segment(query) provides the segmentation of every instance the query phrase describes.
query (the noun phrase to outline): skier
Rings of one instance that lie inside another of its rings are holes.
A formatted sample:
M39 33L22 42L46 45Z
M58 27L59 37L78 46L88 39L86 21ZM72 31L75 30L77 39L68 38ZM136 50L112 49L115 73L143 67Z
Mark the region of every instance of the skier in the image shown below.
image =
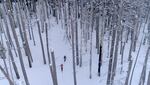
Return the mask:
M60 67L61 67L61 71L63 71L63 64L61 64Z
M64 56L64 62L66 62L66 56Z

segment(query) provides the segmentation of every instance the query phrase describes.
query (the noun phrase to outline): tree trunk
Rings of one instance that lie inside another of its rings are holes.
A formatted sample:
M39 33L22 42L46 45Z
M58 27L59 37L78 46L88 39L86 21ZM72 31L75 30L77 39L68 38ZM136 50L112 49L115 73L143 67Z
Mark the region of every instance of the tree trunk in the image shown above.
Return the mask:
M74 85L77 85L76 76L76 72L75 61L75 57L74 44L74 33L73 22L71 18L71 26L72 32L71 30L72 34L72 56L73 60L72 58L73 64L72 62L73 66L73 73L74 81Z
M44 47L43 43L42 38L40 27L39 21L37 21L38 31L40 39L41 46L42 50L43 58L44 64L46 64L46 60L45 56Z
M113 30L112 40L111 45L110 56L109 63L108 72L107 81L107 85L111 84L111 82L112 70L113 56L114 48L115 42L116 30Z
M48 27L46 22L45 24L46 36L46 43L47 47L46 45L47 49L47 53L49 65L51 62L49 50L49 42L48 35L49 37L48 32Z
M15 85L9 76L2 67L0 64L0 69L5 76L8 80L10 85Z
M133 61L131 61L133 60L129 61L128 69L126 78L125 83L125 85L129 85L129 79L131 71Z
M13 68L16 75L17 79L20 79L20 75L19 74L18 69L14 60L13 54L12 54L10 46L8 41L5 43L7 44L9 56L12 62Z
M57 77L57 73L55 60L54 51L52 51L51 54L52 58L52 62L53 72L54 76L53 77L54 81L54 85L58 85Z
M75 0L75 33L76 37L75 35L76 41L76 64L79 65L79 51L78 38L78 13L77 4L77 0Z
M24 65L22 54L21 49L19 44L19 40L18 40L16 32L14 27L11 23L11 28L12 26L11 30L12 29L13 36L15 40L18 52L19 56L19 58L22 70L23 74L25 79L26 85L30 85L28 79ZM13 22L11 15L10 13L9 16L10 23Z
M144 85L146 76L146 70L147 66L148 56L150 52L150 47L148 47L147 51L144 62L142 72L140 78L140 80L139 85Z
M147 85L149 85L150 83L150 70L149 72L147 81Z
M100 76L101 71L102 59L102 45L100 45L100 50L99 55L98 68L98 76Z
M133 74L135 69L136 64L138 59L141 48L143 40L143 35L142 37L139 48L137 54L134 65L132 71L130 81L129 85L133 84L132 83Z
M118 49L119 43L119 39L120 33L118 28L117 33L116 42L115 46L114 50L115 49L113 61L112 67L112 71L111 82L112 80L111 84L115 83L114 82L114 78L116 73L117 64L118 58Z
M28 57L29 66L31 68L32 67L32 63L31 62L33 61L32 56L31 56L31 51L30 51L29 44L28 44L27 35L26 35L25 24L24 24L24 21L22 19L23 19L22 14L21 14L21 9L18 9L20 15L20 20L19 20L19 15L18 15L17 20L18 20L18 25L19 25L20 34L22 36L22 43L23 43L23 45L26 55ZM22 25L22 29L21 29L21 25ZM21 6L19 5L18 8ZM20 20L21 20L21 21Z

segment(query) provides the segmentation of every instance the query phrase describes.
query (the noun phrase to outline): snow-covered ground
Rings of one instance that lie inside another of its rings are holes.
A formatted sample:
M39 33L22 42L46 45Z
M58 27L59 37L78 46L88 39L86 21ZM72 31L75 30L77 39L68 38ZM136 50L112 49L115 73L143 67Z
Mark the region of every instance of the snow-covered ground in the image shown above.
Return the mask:
M57 75L58 81L58 85L74 85L73 82L73 77L72 58L72 50L71 46L68 42L65 36L65 31L61 26L63 25L59 24L56 24L53 18L51 19L49 26L49 32L48 30L49 36L49 48L53 49L55 54L56 63ZM103 56L103 64L101 70L101 75L99 78L97 75L98 60L98 56L96 52L95 45L95 36L93 36L93 44L94 42L92 53L92 79L89 78L89 63L90 55L89 57L90 50L87 50L89 51L83 53L83 65L82 67L76 66L77 80L77 85L106 85L107 75L108 68L108 64L109 58L107 57L108 55L107 48L108 40L104 41L104 46L103 51L104 49ZM31 68L28 67L27 58L25 55L25 53L23 53L25 62L25 66L27 73L27 75L29 79L30 85L52 85L52 80L50 71L49 66L48 64L44 65L43 63L42 52L40 43L39 39L38 30L36 24L33 25L34 28L33 28L35 36L36 46L33 45L33 41L31 40L29 41L29 45L30 45L33 58L33 67ZM120 70L121 66L119 63L120 63L120 55L117 57L119 58L116 76L115 81L115 85L124 85L125 80L126 76L127 67L128 63L128 59L129 46L131 46L127 44L125 48L124 59L123 73L120 74ZM140 75L144 61L145 53L146 55L146 50L147 46L145 45L146 46L142 46L136 66L133 77L132 84L130 85L138 85L138 83ZM22 74L18 57L16 57L15 60L16 63L19 68L19 73L21 74L21 78L22 79L18 80L14 77L14 81L16 82L16 85L25 85L25 83ZM0 73L0 85L9 85L8 81L7 80L1 72ZM42 34L43 39L46 57L47 59L46 42L45 33ZM62 72L61 73L60 64L64 64L64 71ZM64 55L68 56L67 57L67 61L65 63L63 60ZM135 50L137 51L131 55L133 55L133 56L134 61L138 50ZM137 48L139 48L140 43L140 39L137 44ZM3 60L0 60L0 64L3 64L2 61Z
M49 42L50 48L54 50L55 55L57 72L58 80L58 84L61 85L73 85L73 79L72 60L72 49L70 45L65 37L65 32L61 27L61 25L57 25L56 23L52 23L50 24L49 35ZM32 41L29 41L29 42L31 49L34 62L33 63L33 67L31 68L28 67L27 58L26 56L23 56L25 61L25 67L27 71L28 78L31 85L51 85L52 83L51 75L50 71L49 66L48 64L44 65L43 63L42 52L39 39L38 30L36 25L34 25L34 32L35 36L36 46L34 46ZM86 85L84 84L93 85L97 85L101 82L99 77L97 77L97 68L98 56L93 56L93 69L92 67L93 78L91 79L89 79L89 65L88 60L89 62L89 56L87 52L83 58L83 68L77 67L76 74L77 72L77 81L79 85ZM45 34L46 33L42 34L43 39L45 48L45 54L47 54L46 47L46 41ZM1 79L0 82L3 85L8 85L8 82L5 77L4 79ZM16 62L19 68L20 73L22 73L21 70L18 58L17 57L15 62ZM21 83L25 84L22 78L19 81L15 79L15 80L17 84ZM62 73L60 69L60 64L64 64L64 70ZM68 56L67 57L67 61L65 63L63 59L64 55ZM0 76L3 77L5 76L1 74ZM22 54L25 55L25 53ZM23 77L24 76L20 77L23 78ZM95 54L97 53L92 53Z

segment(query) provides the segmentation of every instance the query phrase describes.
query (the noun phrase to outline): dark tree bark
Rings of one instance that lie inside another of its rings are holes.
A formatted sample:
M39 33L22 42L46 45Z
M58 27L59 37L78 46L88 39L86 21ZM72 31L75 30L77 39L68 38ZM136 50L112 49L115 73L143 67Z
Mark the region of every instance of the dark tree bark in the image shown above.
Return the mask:
M98 76L100 76L101 71L102 59L102 45L100 45L100 50L99 55L98 68Z

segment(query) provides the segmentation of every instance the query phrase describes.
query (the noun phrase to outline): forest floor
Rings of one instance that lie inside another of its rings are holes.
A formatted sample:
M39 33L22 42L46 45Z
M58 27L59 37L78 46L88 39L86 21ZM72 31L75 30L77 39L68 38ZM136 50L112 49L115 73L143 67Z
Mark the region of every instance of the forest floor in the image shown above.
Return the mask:
M72 53L72 49L70 44L65 36L65 32L61 25L60 24L56 24L54 20L53 19L50 21L49 36L49 48L53 50L55 55L56 63L57 75L58 81L58 85L74 85L73 82ZM90 50L90 45L88 42L87 47L87 52L83 52L83 63L82 67L76 66L77 81L77 85L97 85L101 84L102 85L106 85L107 75L109 59L108 56L108 52L107 48L108 42L106 37L106 40L104 41L103 56L103 64L101 70L101 77L97 76L98 64L98 56L95 47L95 36L93 36L92 57L92 79L89 78L89 70ZM23 54L26 71L27 71L27 75L29 79L30 85L52 85L52 80L50 71L48 63L48 60L46 65L43 64L42 52L39 38L37 26L35 25L33 29L34 31L35 36L36 46L33 45L33 41L31 39L29 42L33 58L33 67L31 68L28 67L28 62L24 52ZM128 61L127 62L129 47L130 44L127 44L125 48L123 70L121 74L120 71L120 67L121 69L120 61L121 59L119 54L118 57L118 64L116 76L115 81L115 85L124 85L125 80L127 71ZM140 51L139 56L134 73L132 83L131 85L138 85L139 78L142 70L141 71L144 62L144 58L146 54L146 50L147 46L145 45L146 46L142 46ZM19 68L19 73L21 74L21 78L22 79L18 80L14 77L14 81L16 82L16 85L25 85L18 57L16 57L15 60L16 63ZM7 80L1 72L0 73L0 85L9 85L8 81ZM47 58L46 42L45 33L42 34L43 39L46 57ZM132 54L133 56L134 61L138 50L136 50L136 52ZM63 64L64 66L64 70L62 71L61 72L60 65ZM137 49L139 48L141 38L139 38L139 42L137 44ZM67 58L66 62L63 61L64 54ZM3 64L2 60L0 58L0 64ZM10 66L8 65L9 70L10 70ZM8 59L7 62L9 61Z

